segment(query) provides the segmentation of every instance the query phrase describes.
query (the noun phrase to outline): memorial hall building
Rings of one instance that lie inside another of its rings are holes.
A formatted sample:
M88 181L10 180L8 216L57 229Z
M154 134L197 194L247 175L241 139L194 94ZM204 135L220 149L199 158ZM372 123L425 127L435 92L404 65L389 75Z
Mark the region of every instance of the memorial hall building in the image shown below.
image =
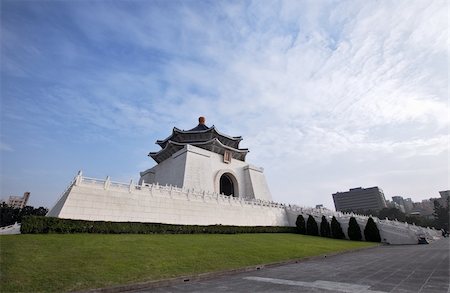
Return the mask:
M245 162L246 156L249 150L238 148L243 137L237 136L231 136L220 133L214 126L210 127L205 126L205 117L200 117L198 125L194 128L186 131L174 127L171 135L165 139L155 142L162 148L157 152L152 152L148 155L156 161L156 166L141 173L140 184L145 183L175 186L188 189L198 190L247 199L258 199L268 201L272 199L262 168L251 165Z
M96 221L158 223L189 225L277 226L295 226L297 217L301 214L305 219L311 215L319 224L323 215L331 222L332 216L336 218L346 234L350 217L355 217L362 230L368 220L368 216L339 212L348 208L368 208L373 209L385 206L384 196L378 188L368 189L355 189L348 192L334 194L337 212L324 209L309 208L273 202L262 168L250 164L245 160L249 150L239 147L242 137L223 134L215 126L207 127L204 117L200 117L198 125L188 130L182 130L174 127L171 134L165 139L155 141L160 150L148 153L157 165L140 173L139 181L126 183L112 181L110 177L99 179L84 176L80 171L46 215L50 217ZM417 243L418 236L427 233L433 236L437 231L403 223L374 218L383 241L392 244L410 244Z

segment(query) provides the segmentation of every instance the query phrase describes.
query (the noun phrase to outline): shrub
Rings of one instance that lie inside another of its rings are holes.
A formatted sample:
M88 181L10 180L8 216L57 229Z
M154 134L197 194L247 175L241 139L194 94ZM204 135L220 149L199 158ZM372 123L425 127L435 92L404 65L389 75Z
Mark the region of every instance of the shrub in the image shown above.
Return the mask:
M359 241L362 239L362 236L360 228L355 218L353 217L351 217L349 221L348 232L348 236L350 240L354 240Z
M331 236L336 239L343 239L345 238L345 234L344 234L340 224L334 216L333 217L331 223Z
M372 218L370 216L365 227L364 232L365 239L366 241L377 242L381 242L381 239L379 231L376 224Z
M330 237L331 235L330 226L325 216L323 215L321 220L320 229L320 236L325 237Z
M304 217L302 215L298 215L296 222L297 232L301 234L306 234L306 229Z
M205 226L195 225L177 225L157 223L123 222L92 221L65 219L50 217L33 216L23 217L21 228L21 233L26 234L51 233L89 233L112 234L195 234L199 233L214 234L260 233L296 233L297 227L273 226L236 226L214 225Z
M318 225L313 216L309 215L307 222L307 233L308 235L317 236L319 235Z
M45 216L48 211L47 209L43 207L35 208L31 206L26 206L22 208L18 208L12 207L5 203L1 203L0 206L0 227L11 225L17 222L21 222L23 217L32 215L41 216Z

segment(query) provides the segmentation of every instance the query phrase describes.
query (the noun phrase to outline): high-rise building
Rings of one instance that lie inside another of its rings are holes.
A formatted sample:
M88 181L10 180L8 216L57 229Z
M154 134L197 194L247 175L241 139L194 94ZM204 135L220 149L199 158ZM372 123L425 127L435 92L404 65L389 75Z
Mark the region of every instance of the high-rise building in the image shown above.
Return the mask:
M30 192L25 192L23 196L22 197L16 196L10 196L7 202L7 205L11 207L18 208L22 209L21 208L25 207L30 196Z
M348 191L344 192L337 192L332 194L336 211L352 211L356 212L361 211L369 211L367 210L377 211L387 207L385 197L383 191L379 187L375 187L365 188L357 187L359 188L353 188Z

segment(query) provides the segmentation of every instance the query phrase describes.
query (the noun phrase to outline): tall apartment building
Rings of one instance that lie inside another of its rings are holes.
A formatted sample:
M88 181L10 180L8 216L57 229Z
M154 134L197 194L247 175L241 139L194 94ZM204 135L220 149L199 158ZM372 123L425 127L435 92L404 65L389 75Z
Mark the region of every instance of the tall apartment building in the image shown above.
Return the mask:
M383 192L381 188L376 187L364 188L359 187L357 188L353 188L348 191L344 192L337 192L332 194L335 206L336 211L357 211L370 210L377 211L387 207L385 197Z
M30 196L30 192L25 192L23 196L22 197L16 196L10 196L7 202L7 205L11 207L18 208L22 209L22 208L26 206L27 203Z

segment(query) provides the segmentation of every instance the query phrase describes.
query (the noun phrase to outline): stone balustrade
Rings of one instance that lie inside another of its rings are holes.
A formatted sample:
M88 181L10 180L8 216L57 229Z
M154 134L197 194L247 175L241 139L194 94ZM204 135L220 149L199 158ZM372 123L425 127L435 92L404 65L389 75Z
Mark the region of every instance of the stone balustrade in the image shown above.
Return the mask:
M215 224L238 225L278 225L295 226L296 217L301 214L305 217L312 215L319 224L323 215L330 221L334 215L346 233L350 217L355 217L363 232L369 216L315 208L290 205L257 199L250 200L245 197L233 197L213 192L181 188L175 186L154 184L135 184L132 180L128 183L112 181L109 177L105 179L97 179L83 176L81 170L67 188L55 206L49 211L48 216L90 220L125 221L160 222L179 224ZM440 234L435 230L396 221L384 220L372 217L376 223L384 240L391 243L414 243L419 235L425 235L429 237L436 237ZM262 209L258 212L255 208Z
M21 224L16 222L15 224L3 227L0 227L0 235L9 235L20 234L20 230Z
M131 180L130 183L126 183L111 181L109 177L105 179L99 179L88 177L84 177L80 172L72 182L63 194L67 192L73 185L102 187L106 190L127 190L131 193L136 192L134 193L146 192L151 195L152 191L157 191L161 194L164 194L168 196L179 195L189 198L218 200L232 202L238 202L246 205L270 207L283 209L287 207L285 204L257 199L253 200L246 199L245 197L234 197L207 191L181 188L170 185L148 184L144 182L141 185L135 184Z

